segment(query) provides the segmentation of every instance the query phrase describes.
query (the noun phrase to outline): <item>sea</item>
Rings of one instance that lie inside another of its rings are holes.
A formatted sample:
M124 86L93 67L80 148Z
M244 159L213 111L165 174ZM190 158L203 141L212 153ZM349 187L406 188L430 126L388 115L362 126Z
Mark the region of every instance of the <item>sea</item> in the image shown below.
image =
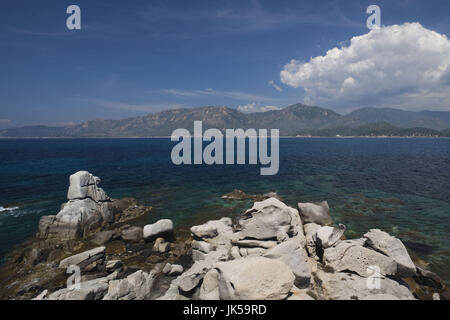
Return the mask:
M251 195L276 191L286 204L295 207L298 202L328 201L334 221L347 225L346 239L361 237L368 229L379 228L401 239L415 260L420 261L446 281L450 283L450 139L416 138L280 138L279 173L273 176L260 176L260 165L173 165L170 152L176 143L166 138L145 139L0 139L0 259L4 262L7 253L16 246L35 236L40 216L57 214L61 205L66 199L70 175L80 170L86 170L101 178L101 186L111 198L134 197L141 204L154 207L152 213L144 218L151 224L161 218L171 218L177 228L184 228L224 216L236 218L253 205L251 200L231 201L220 197L237 188Z

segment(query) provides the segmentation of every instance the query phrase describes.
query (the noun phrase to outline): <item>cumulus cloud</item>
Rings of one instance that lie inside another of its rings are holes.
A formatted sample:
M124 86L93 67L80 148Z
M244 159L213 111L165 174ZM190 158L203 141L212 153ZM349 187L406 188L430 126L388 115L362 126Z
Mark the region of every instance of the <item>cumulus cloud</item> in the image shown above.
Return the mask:
M311 58L309 62L302 62L292 59L281 71L280 76L282 83L297 88L303 88L305 93L305 103L338 108L345 111L364 106L389 107L395 107L412 110L433 109L450 110L450 42L447 36L428 29L417 23L406 23L401 25L394 25L372 30L365 35L353 37L349 45L331 49L325 55Z
M273 80L269 80L268 83L270 85L276 90L280 92L284 91L282 89L282 88L277 85Z
M250 104L242 105L238 106L238 110L244 113L248 113L265 112L273 110L279 110L282 108L275 106L262 106L256 103L248 103Z

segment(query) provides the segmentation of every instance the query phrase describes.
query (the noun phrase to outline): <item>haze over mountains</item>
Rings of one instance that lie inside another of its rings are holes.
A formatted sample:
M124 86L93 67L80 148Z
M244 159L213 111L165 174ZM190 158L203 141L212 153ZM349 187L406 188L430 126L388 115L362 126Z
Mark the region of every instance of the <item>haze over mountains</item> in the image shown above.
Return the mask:
M184 128L193 131L193 121L203 121L203 130L210 128L217 128L222 130L235 128L280 129L280 135L285 136L307 135L320 136L334 136L338 135L349 136L385 135L392 136L448 136L450 127L450 112L425 111L415 112L392 109L363 108L346 115L341 115L331 110L318 107L307 106L302 104L295 104L280 110L275 110L259 113L243 113L235 109L224 107L204 107L169 110L147 115L119 120L95 120L87 121L77 125L61 127L33 126L0 130L0 137L55 137L89 138L130 137L146 137L169 136L175 129Z

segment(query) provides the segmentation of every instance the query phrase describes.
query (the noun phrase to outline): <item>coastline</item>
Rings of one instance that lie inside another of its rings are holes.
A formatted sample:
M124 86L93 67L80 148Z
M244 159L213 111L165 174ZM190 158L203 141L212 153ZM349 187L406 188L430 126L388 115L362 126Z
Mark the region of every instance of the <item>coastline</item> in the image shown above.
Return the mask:
M235 220L225 217L198 225L174 229L171 220L163 219L147 226L142 219L152 213L152 208L137 205L133 198L111 200L97 184L97 178L86 172L79 172L71 176L67 202L57 216L42 216L36 238L19 245L9 256L6 264L0 267L1 286L8 289L1 293L2 299L89 299L116 299L122 297L115 291L116 285L127 286L127 299L207 299L228 299L239 293L233 291L223 296L215 289L220 281L215 274L216 269L227 274L228 267L243 278L256 276L255 281L269 281L257 278L266 273L251 275L244 272L249 265L256 264L253 268L268 268L272 284L262 293L260 288L245 295L245 299L258 299L275 295L276 299L301 300L324 300L347 299L354 295L362 299L432 299L438 296L444 299L448 297L447 285L435 274L412 262L403 244L397 239L379 230L371 230L360 239L346 239L344 226L334 224L326 201L319 203L298 203L298 210L285 205L275 192L253 196L237 189L221 197L227 201L254 200L254 205ZM384 291L367 290L359 286L367 281L366 266L359 261L361 257L382 267ZM82 208L87 205L96 207L99 213L103 212L101 220L84 219L81 225L70 223L67 227L59 217L77 214L72 208ZM81 289L73 291L66 289L65 261L75 261L82 268ZM380 254L377 242L389 241L397 249ZM80 187L79 181L92 181L87 190ZM137 281L146 288L143 293L132 285ZM339 286L335 288L336 277L340 278ZM277 272L280 268L288 268L281 274ZM281 292L277 281L284 283ZM114 212L113 221L107 217ZM273 217L266 221L266 213ZM353 253L347 257L350 248Z

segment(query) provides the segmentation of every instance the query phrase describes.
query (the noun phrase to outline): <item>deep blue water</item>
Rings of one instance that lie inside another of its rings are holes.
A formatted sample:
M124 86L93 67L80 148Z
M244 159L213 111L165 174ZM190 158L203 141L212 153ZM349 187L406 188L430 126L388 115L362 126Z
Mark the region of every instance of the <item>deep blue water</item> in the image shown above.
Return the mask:
M402 239L414 255L430 263L430 267L449 282L450 241L450 139L325 139L280 139L280 170L277 176L259 176L259 166L176 166L171 163L170 154L173 143L168 139L36 140L0 140L0 234L0 257L4 257L10 248L32 237L36 231L40 216L57 213L61 203L65 202L69 175L79 170L87 170L102 178L101 186L112 197L132 196L144 204L153 206L156 210L148 219L150 223L163 217L173 219L176 225L190 225L201 220L224 215L236 215L249 206L251 202L229 202L219 197L236 188L252 193L278 192L289 205L295 206L296 202L328 200L335 221L348 225L347 238L360 236L371 228L380 228ZM9 211L1 208L16 208Z

